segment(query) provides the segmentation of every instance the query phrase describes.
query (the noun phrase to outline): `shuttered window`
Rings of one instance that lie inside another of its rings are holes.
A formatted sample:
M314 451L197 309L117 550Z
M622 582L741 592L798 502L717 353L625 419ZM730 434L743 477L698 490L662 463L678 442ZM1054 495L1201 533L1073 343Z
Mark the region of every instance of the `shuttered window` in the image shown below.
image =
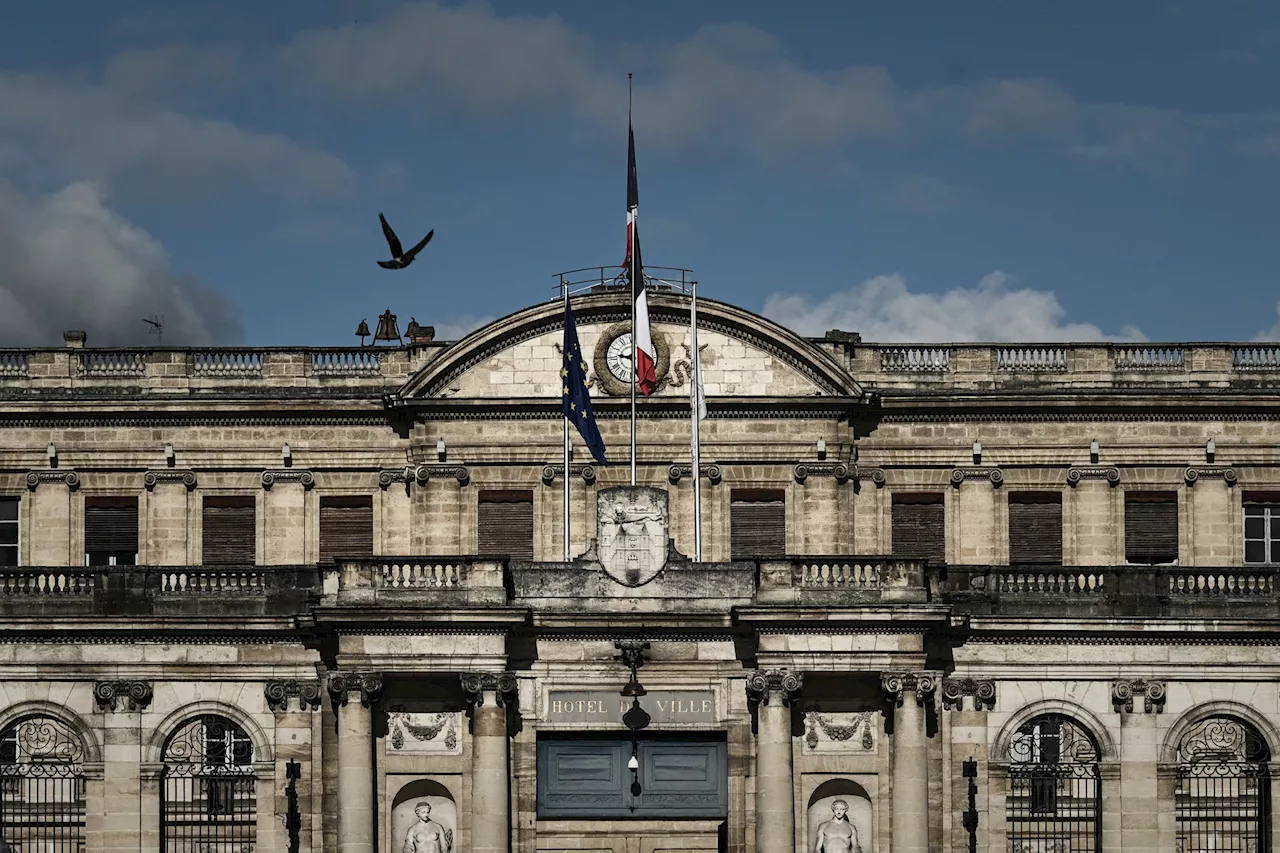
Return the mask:
M784 556L786 552L786 528L785 493L780 490L733 490L731 494L731 556L733 560L748 560Z
M892 502L891 531L892 537L891 552L894 556L925 559L935 564L945 563L945 507L943 494L935 493L916 494L894 494Z
M137 561L139 534L138 502L136 497L87 497L85 505L84 549L86 556L86 565L96 566L111 565L135 565Z
M1009 561L1011 565L1026 564L1060 565L1062 561L1062 517L1061 494L1049 492L1009 493L1009 515L1008 520L1009 542Z
M320 508L320 562L329 562L342 557L373 557L373 523L372 500L371 496L356 496L342 497L321 497Z
M256 535L255 502L253 497L247 496L209 497L203 498L202 533L203 563L207 565L253 565L256 560Z
M1173 563L1178 559L1178 508L1176 492L1156 492L1152 493L1125 493L1125 558L1127 563L1147 565Z
M484 490L479 495L477 526L477 554L488 556L508 556L514 560L532 561L534 554L534 519L532 490Z

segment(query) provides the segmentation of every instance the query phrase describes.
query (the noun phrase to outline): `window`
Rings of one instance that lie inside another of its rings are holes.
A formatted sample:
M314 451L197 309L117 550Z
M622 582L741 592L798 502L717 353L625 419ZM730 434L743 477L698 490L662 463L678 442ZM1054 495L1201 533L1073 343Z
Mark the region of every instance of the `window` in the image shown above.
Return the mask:
M894 556L924 559L936 564L945 563L945 533L944 496L939 493L894 494L892 500L891 530L892 534L891 552Z
M1270 784L1269 750L1265 741L1254 726L1228 716L1211 716L1194 724L1181 739L1178 752L1178 785L1175 796L1176 838L1180 851L1265 851L1271 849Z
M1173 564L1177 562L1179 547L1178 510L1177 495L1173 492L1157 492L1145 493L1125 493L1125 563L1137 565Z
M1061 494L1057 492L1017 492L1009 494L1008 501L1009 561L1011 565L1028 564L1060 565L1062 561L1062 521Z
M508 556L513 559L532 561L534 556L534 525L533 492L525 490L486 490L479 493L477 525L477 554L485 556Z
M15 497L0 497L0 566L17 566L19 562L19 499Z
M205 715L185 722L167 741L163 750L164 774L161 813L161 848L164 853L184 853L191 850L253 850L256 838L256 776L253 745L247 733L231 719L217 715Z
M36 714L16 720L0 732L0 835L16 851L85 851L85 744L78 733L57 717Z
M780 557L786 555L786 526L785 493L781 490L758 490L736 489L731 492L731 560L751 560L761 558Z
M254 498L250 496L234 496L222 497L208 496L203 499L202 528L202 562L207 565L253 565L256 561L256 531Z
M1246 494L1244 500L1244 559L1246 563L1280 563L1280 495Z
M636 747L637 770L627 769L633 750L630 738L556 735L540 735L537 744L537 815L546 818L724 818L727 814L727 745L722 736L698 734L683 738L666 732L661 740L640 738Z
M84 546L87 566L136 565L138 553L138 502L136 497L87 497L85 505L85 523Z
M1099 851L1101 846L1099 750L1091 737L1071 719L1056 713L1035 717L1018 729L1009 746L1009 789L1005 804L1010 850L1046 850Z
M320 562L330 562L337 558L348 557L373 557L373 525L372 498L368 496L351 496L347 497L322 497L320 504Z

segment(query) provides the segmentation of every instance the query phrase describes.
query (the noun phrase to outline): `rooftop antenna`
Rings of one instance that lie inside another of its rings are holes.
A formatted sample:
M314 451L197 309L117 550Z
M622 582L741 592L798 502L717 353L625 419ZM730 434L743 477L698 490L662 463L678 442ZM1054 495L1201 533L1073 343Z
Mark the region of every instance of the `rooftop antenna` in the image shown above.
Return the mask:
M143 318L143 321L151 326L148 333L153 334L157 337L157 344L162 344L163 337L164 319L163 315L153 315L149 318Z

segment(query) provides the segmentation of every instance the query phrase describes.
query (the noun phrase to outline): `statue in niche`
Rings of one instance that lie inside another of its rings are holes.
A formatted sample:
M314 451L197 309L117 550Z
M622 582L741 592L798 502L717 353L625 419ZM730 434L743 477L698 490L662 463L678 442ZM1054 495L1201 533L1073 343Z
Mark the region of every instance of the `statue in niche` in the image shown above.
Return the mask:
M430 819L432 809L431 804L425 801L420 801L414 805L414 812L418 820L406 830L401 853L452 853L452 833L439 824Z
M862 853L857 828L848 818L849 805L844 799L838 799L831 803L832 817L818 825L813 853Z

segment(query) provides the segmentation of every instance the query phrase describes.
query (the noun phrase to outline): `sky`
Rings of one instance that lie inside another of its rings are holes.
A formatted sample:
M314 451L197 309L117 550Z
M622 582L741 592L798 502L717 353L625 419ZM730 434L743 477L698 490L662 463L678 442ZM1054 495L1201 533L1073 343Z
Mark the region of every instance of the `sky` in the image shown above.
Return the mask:
M628 73L633 73L641 231L647 264L692 269L701 294L759 311L808 336L841 327L872 341L1280 341L1280 88L1280 4L1250 0L1029 3L1008 0L872 2L494 0L488 4L397 0L222 0L217 4L131 0L50 0L7 7L0 35L0 346L60 346L63 329L86 329L90 346L156 343L142 317L164 317L164 345L355 345L355 327L388 309L453 340L487 321L554 296L555 273L623 260ZM409 244L434 228L435 238L409 269L385 271L379 211Z

